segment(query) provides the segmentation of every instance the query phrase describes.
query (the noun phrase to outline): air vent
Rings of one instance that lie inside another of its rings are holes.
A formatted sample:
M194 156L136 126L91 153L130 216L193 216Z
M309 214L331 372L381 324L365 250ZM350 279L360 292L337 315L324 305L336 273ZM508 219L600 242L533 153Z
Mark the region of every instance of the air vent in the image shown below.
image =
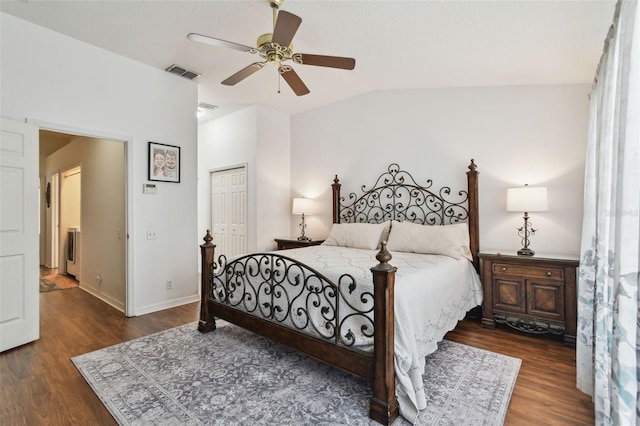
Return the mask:
M213 105L202 102L201 101L198 105L198 108L214 110L217 108L219 108L215 105Z
M166 69L167 72L172 73L185 78L192 80L195 78L200 76L201 74L194 72L173 64L174 65L172 65Z

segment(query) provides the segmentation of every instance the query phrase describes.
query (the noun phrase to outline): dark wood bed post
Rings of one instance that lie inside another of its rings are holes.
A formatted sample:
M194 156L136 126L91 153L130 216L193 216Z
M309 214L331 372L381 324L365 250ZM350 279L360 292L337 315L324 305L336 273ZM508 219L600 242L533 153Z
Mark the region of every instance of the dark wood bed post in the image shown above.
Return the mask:
M211 243L213 239L208 229L205 236L203 239L205 243L201 245L201 266L202 270L201 275L201 289L200 314L198 326L198 330L203 333L207 333L216 329L214 317L209 301L211 294L211 288L210 284L212 277L212 269L207 265L213 265L214 259L215 245Z
M374 293L374 350L373 371L371 377L373 377L373 395L370 401L369 417L384 425L389 425L394 422L399 415L399 407L395 391L394 346L395 338L394 325L394 295L395 273L397 269L388 263L392 257L386 248L385 241L376 257L379 263L371 269L373 275ZM332 197L333 223L340 223L340 195L341 185L336 174L332 188Z
M376 258L380 263L372 268L374 289L374 369L373 396L370 401L370 407L369 416L376 421L385 425L390 425L399 415L399 407L395 392L394 347L394 291L395 273L397 269L388 263L392 256L386 249L386 244L384 241Z
M340 193L341 185L336 174L332 186L332 193L333 197L332 200L333 220L332 218L333 223L340 223L339 213L340 209Z
M479 219L478 182L478 172L476 171L477 166L472 158L468 167L469 171L467 172L468 188L469 234L470 232L470 248L473 258L473 263L475 268L479 273L479 260L478 256L480 244L479 241Z

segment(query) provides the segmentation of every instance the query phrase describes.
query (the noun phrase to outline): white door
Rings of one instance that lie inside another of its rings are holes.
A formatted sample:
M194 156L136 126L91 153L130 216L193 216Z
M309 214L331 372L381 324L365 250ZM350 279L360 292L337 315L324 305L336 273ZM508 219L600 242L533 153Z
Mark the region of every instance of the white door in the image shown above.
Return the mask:
M216 252L230 257L245 253L247 249L247 196L246 167L240 167L211 173L211 226L213 242L217 246Z
M234 256L246 253L247 249L247 227L246 223L247 219L247 198L246 171L244 167L235 169L229 171L229 184L228 189L230 205L228 218L229 222L228 233L228 239L230 247L230 253Z
M39 136L37 126L2 118L0 130L0 351L4 351L32 341L39 338L39 319L38 214L38 144Z

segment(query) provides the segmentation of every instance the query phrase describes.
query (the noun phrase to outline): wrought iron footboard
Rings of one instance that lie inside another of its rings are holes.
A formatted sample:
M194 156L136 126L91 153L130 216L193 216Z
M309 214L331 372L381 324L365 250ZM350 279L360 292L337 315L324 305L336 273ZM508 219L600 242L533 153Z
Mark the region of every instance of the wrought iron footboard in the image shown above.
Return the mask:
M373 343L374 324L373 320L374 298L372 284L360 284L349 274L341 275L336 284L314 269L291 258L274 253L258 253L240 257L230 261L223 255L219 256L218 262L212 264L210 277L211 299L218 303L246 312L258 317L307 333L334 344L350 347L356 345Z

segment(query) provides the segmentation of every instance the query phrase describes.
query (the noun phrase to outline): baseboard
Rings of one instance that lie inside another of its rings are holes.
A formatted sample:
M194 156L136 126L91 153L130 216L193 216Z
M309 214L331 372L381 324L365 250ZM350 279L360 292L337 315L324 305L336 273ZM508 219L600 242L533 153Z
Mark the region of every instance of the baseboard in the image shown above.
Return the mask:
M99 292L83 283L81 283L79 288L104 302L118 310L124 313L125 311L124 303L108 296L100 292Z
M135 312L133 316L137 316L159 311L195 302L200 301L200 296L197 294L184 297L170 300L155 304L138 307L135 308Z

